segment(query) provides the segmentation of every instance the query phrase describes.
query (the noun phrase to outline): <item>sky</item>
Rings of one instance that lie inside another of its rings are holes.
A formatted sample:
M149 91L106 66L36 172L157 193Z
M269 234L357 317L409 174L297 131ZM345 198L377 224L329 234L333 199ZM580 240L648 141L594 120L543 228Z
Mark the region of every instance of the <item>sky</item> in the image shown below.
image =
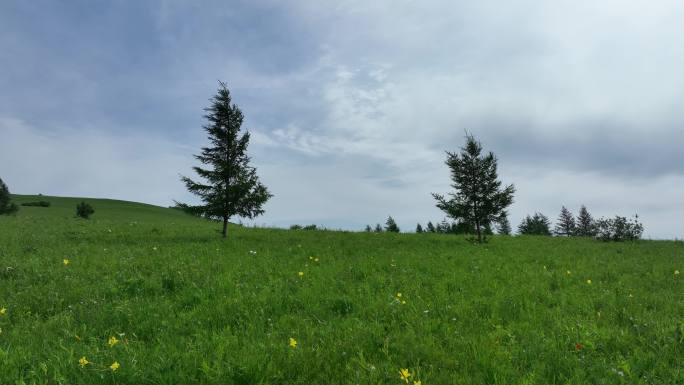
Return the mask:
M684 44L684 4L680 1L556 1L534 0L496 1L413 0L269 1L43 1L1 0L0 5L0 176L14 193L115 198L169 206L174 200L195 203L178 176L192 176L193 156L207 143L202 116L221 79L226 82L252 136L249 151L260 178L275 196L265 206L266 214L246 223L283 227L298 223L353 230L383 222L391 214L403 230L413 231L417 223L444 219L431 194L451 191L445 151L459 151L467 130L499 158L499 178L517 189L509 214L514 228L525 215L540 211L555 220L563 204L576 214L583 203L595 217L639 214L647 238L684 238L684 108Z

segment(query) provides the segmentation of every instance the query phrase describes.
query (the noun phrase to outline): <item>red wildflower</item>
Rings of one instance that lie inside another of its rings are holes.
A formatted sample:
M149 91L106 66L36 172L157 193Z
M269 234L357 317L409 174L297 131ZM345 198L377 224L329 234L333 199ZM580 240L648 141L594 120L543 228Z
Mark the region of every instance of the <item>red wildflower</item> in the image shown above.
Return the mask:
M576 343L575 346L575 350L578 351L582 350L584 347L584 345L580 343Z

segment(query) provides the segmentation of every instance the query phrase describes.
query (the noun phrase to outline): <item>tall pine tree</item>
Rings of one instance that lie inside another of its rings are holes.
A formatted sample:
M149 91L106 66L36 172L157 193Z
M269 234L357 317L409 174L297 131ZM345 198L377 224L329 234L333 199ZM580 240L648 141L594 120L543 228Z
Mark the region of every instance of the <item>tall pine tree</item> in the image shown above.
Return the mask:
M431 221L429 221L426 226L426 232L433 233L437 232L436 231L435 227Z
M504 214L500 216L497 220L497 228L498 234L503 235L510 235L512 230L511 227L507 214L504 211Z
M584 205L582 205L577 218L576 223L575 235L580 236L585 236L592 237L597 234L597 227L595 221Z
M465 147L461 148L460 154L448 152L446 163L451 171L452 188L456 191L450 194L449 200L440 194L432 194L437 201L437 207L444 211L447 215L455 220L473 224L478 237L478 242L482 243L484 230L490 226L513 201L514 185L509 185L502 189L502 183L498 180L497 167L497 160L492 152L482 156L482 146L472 135L467 134Z
M220 81L217 94L210 99L211 105L206 110L204 118L209 122L202 127L208 135L210 146L202 148L201 154L194 157L210 168L194 167L192 168L204 181L198 183L183 175L182 179L189 191L199 196L204 204L196 206L191 206L191 210L206 217L223 220L222 236L226 238L228 220L234 216L252 218L264 213L262 206L272 195L258 179L255 168L249 165L250 158L246 153L250 136L249 132L240 132L243 121L243 114L236 104L231 104L231 95L225 83Z
M11 201L10 193L8 187L0 177L0 215L7 214L15 214L18 210L18 206Z
M575 229L576 227L574 218L570 211L563 205L554 230L555 235L560 236L571 236L575 234Z
M385 231L398 233L401 231L400 230L394 219L390 216L389 216L386 221L385 227Z
M423 233L424 231L422 225L419 223L417 223L416 229L416 233Z

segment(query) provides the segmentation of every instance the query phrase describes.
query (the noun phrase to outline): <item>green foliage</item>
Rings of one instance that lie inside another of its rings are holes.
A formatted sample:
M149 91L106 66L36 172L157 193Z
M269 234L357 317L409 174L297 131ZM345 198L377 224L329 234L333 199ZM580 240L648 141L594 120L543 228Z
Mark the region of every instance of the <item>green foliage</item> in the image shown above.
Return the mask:
M553 233L558 236L573 236L576 232L576 227L575 220L573 216L569 210L563 205Z
M544 214L540 213L536 213L531 217L528 215L523 219L518 228L519 234L524 235L542 235L549 236L551 235L550 226L550 222L548 218Z
M422 225L419 223L417 223L416 229L416 233L420 233L419 234L424 232Z
M374 232L379 233L383 232L383 229L379 223L377 223L374 229Z
M575 235L580 236L589 237L593 237L597 235L596 223L584 205L582 205L579 212L576 223Z
M482 156L482 145L469 133L466 137L466 145L461 150L460 154L448 152L446 163L450 169L451 173L452 186L456 192L449 193L449 200L440 194L432 194L437 201L437 206L454 220L473 225L481 244L484 239L483 233L486 228L491 230L491 226L513 201L514 186L510 185L502 189L502 183L498 180L497 167L497 160L492 152Z
M426 226L426 232L433 233L437 232L435 227L431 221L429 221Z
M372 229L370 225L366 225L365 229L363 230L366 232L372 232Z
M684 383L684 328L683 275L674 275L675 270L683 271L683 242L645 241L630 243L602 243L586 238L518 237L491 236L486 247L476 246L459 236L292 231L231 226L231 237L223 242L214 236L215 224L174 210L128 202L88 199L98 210L97 220L87 222L73 219L73 208L80 200L50 197L51 210L28 207L13 218L0 217L0 308L7 308L0 320L0 385L23 384L364 384L401 385L398 370L406 367L423 385L548 384L618 385L633 384L671 385ZM81 369L77 361L84 356L92 363ZM106 341L114 335L120 342L111 348ZM13 196L17 204L37 198ZM115 373L108 368L115 360L121 365ZM296 338L297 348L288 347L289 338Z
M35 201L31 202L27 202L21 203L21 206L32 207L50 207L50 202L46 201Z
M497 221L497 230L499 235L511 235L512 229L507 215L504 211L504 214L499 217Z
M192 207L193 211L200 213L204 216L223 220L222 236L226 237L228 220L234 216L253 218L265 212L262 207L272 195L256 176L256 169L249 164L250 160L247 151L250 136L249 132L241 132L243 114L236 104L231 104L231 95L225 83L220 82L219 90L211 100L211 106L205 109L207 113L204 117L209 123L203 127L207 133L211 146L202 148L201 154L194 157L204 164L212 168L193 167L194 170L205 182L197 182L183 175L182 180L190 192L200 197L204 204Z
M596 238L602 241L614 241L618 242L627 241L634 241L641 238L644 229L642 224L638 221L638 216L636 215L628 220L626 217L617 216L612 219L608 219L602 218L596 221Z
M89 204L85 202L80 202L76 207L76 216L81 218L88 219L95 212L93 207Z
M302 226L298 224L294 224L290 226L290 230L301 230L302 228Z
M1 178L0 180L0 215L7 215L14 214L18 211L18 207L15 203L11 202L11 198L9 190L7 186Z
M385 231L390 232L398 233L401 231L400 230L394 219L390 216L389 216L386 221L385 226Z

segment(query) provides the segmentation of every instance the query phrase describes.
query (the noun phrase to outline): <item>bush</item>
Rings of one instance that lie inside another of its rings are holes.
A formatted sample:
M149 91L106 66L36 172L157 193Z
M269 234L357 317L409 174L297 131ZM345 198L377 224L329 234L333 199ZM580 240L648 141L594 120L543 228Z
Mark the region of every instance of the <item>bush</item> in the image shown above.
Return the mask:
M51 203L47 201L38 201L36 202L29 202L21 203L21 206L42 207L50 207L51 205Z
M314 224L309 225L305 226L301 229L306 230L316 230L318 229L316 225Z
M302 226L297 224L294 224L290 226L290 230L301 230L302 228Z
M528 215L524 218L518 228L518 232L522 235L544 235L549 236L551 235L550 228L550 222L548 218L541 213L535 213L532 217Z
M85 202L82 202L76 206L76 214L77 216L82 218L87 219L95 212L92 206Z
M11 201L9 190L5 183L0 178L0 215L7 214L15 214L18 210L18 206Z
M638 220L638 216L636 215L632 218L628 219L624 217L617 216L612 219L608 219L602 218L596 221L597 239L605 242L614 241L618 242L625 241L632 241L640 239L644 230L643 225Z

